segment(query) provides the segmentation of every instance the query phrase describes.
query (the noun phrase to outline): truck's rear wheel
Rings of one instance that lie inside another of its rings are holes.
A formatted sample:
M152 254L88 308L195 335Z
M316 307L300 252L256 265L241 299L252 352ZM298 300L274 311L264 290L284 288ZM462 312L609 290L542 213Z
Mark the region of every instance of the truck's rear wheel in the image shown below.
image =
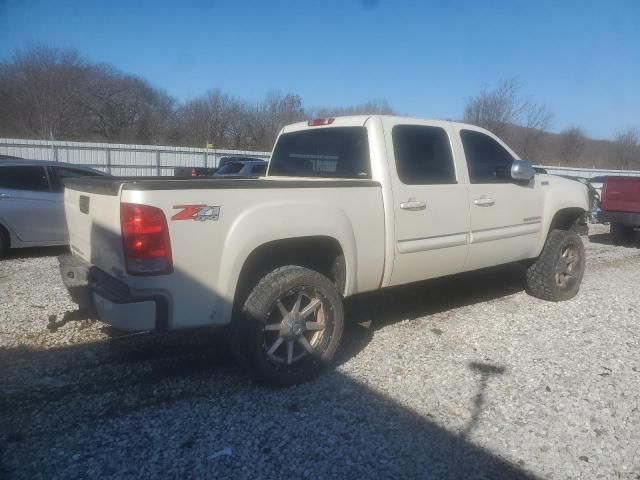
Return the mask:
M626 226L620 223L611 223L610 227L610 231L613 242L617 245L622 245L631 243L634 240L635 234L633 227Z
M285 266L272 271L260 280L246 299L240 316L232 321L232 335L235 352L242 364L247 367L257 380L277 386L288 386L303 382L311 378L332 360L341 340L344 322L342 300L333 283L318 272L298 266Z
M541 253L537 260L527 269L527 290L532 296L551 301L567 300L574 297L578 293L585 269L585 251L582 241L578 235L572 231L558 230L551 230Z

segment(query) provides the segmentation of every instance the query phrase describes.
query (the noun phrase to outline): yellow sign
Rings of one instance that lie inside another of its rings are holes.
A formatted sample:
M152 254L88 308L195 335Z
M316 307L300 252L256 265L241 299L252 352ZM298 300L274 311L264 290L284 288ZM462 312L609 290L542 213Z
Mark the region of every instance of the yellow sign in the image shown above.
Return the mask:
M215 148L214 147L214 144L210 143L208 143L206 148L211 149Z

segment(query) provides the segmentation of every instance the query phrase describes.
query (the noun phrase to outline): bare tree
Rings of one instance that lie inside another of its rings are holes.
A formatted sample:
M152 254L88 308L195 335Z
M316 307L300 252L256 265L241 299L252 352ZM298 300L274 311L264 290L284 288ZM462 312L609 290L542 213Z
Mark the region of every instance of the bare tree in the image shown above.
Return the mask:
M537 159L538 153L537 149L541 139L551 125L552 115L546 106L534 102L522 95L522 85L515 77L501 81L494 89L483 88L479 94L471 99L467 104L464 111L464 121L485 128L512 144L522 156L531 159Z
M616 152L616 160L618 168L625 169L640 169L640 130L636 127L628 127L617 134L615 138Z
M464 111L464 118L465 122L476 125L491 131L499 136L503 136L511 125L517 124L522 116L523 107L519 98L521 86L517 79L512 78L500 82L496 88L491 91L485 86L479 94L470 100L467 104Z
M82 108L78 101L79 94L86 76L85 64L75 52L41 47L37 47L24 51L19 51L8 61L0 64L0 132L4 135L20 135L35 138L72 138L80 136L83 128Z
M585 148L587 140L583 130L577 126L571 126L564 129L559 135L559 157L566 165L576 165Z
M340 107L318 107L309 109L307 116L310 118L319 118L346 115L372 115L376 114L387 115L394 115L396 113L386 100L370 100L362 104L352 106Z

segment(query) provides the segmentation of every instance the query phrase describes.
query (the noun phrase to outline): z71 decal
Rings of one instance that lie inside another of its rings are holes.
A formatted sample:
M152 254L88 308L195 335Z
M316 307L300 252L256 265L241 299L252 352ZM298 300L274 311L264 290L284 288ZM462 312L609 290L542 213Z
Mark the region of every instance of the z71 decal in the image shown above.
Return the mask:
M218 221L220 213L220 206L196 205L175 205L173 209L181 209L181 211L172 216L170 220L185 220L208 221L206 220L214 221Z

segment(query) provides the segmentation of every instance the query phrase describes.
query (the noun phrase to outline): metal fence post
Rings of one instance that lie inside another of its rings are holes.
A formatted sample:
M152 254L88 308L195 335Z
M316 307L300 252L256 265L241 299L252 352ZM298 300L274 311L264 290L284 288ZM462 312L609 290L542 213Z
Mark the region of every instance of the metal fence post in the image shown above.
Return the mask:
M54 143L53 145L53 159L56 163L57 162L59 161L58 154L58 148Z
M111 149L107 147L105 148L106 158L106 169L108 174L111 174L112 170L111 169Z
M207 168L208 166L208 155L206 149L203 153L204 161L204 167Z
M161 165L160 161L161 157L160 154L160 150L156 150L156 174L157 176L161 176Z

